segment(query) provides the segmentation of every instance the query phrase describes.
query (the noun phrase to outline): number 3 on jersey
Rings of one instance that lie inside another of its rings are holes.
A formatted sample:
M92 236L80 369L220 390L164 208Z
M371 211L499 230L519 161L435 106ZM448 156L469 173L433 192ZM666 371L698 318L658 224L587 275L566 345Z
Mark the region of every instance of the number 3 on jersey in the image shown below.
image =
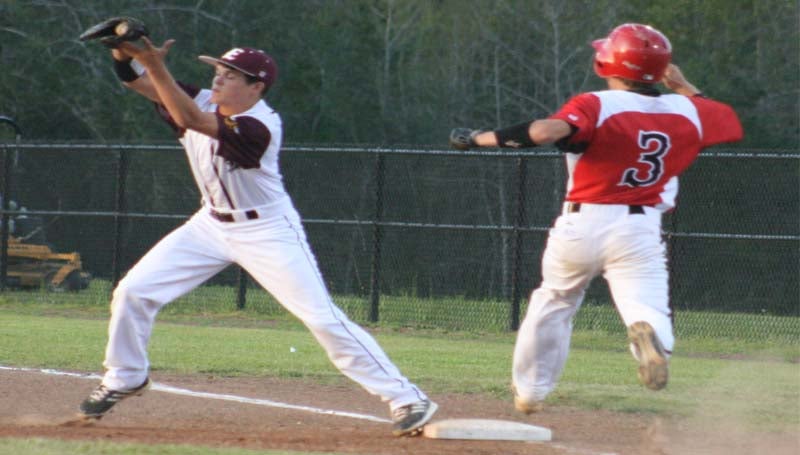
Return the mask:
M642 151L637 162L643 163L648 165L649 169L645 170L641 170L634 167L629 168L624 171L621 181L618 185L622 186L637 187L654 185L664 173L663 158L669 151L671 145L669 136L662 132L656 131L639 131L638 144Z

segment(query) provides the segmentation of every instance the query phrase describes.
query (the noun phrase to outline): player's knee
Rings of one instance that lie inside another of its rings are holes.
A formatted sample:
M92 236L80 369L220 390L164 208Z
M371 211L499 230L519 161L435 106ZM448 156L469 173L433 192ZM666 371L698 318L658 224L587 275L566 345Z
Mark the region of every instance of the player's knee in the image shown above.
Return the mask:
M124 307L132 309L141 309L147 306L150 306L156 303L146 297L147 291L145 287L132 282L128 280L123 279L114 290L112 296L111 307L112 311Z
M576 312L584 294L582 290L559 290L540 288L532 293L529 303L527 314L533 316L538 315L542 316L549 315L565 315L569 317Z

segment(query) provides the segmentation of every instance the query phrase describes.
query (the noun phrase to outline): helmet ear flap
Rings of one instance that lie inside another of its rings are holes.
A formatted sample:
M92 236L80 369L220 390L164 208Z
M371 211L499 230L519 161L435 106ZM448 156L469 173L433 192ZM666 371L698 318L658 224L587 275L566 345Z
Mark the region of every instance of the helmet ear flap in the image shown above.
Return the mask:
M593 65L595 73L600 77L609 77L607 66L609 64L613 64L613 53L611 56L608 50L608 44L609 40L606 38L592 41L592 46L595 50Z
M596 57L593 64L594 71L598 76L604 78L604 77L608 77L604 71L603 64L604 63L600 62Z

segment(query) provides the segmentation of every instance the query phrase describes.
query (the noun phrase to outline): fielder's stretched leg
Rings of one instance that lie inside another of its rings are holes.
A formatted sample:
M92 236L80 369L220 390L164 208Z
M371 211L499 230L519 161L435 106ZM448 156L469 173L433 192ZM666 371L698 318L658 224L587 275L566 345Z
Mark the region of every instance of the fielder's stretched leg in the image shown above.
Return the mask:
M299 217L292 208L274 217L249 223L231 224L228 228L236 231L232 238L243 239L242 248L234 248L237 262L287 309L304 323L322 346L335 366L344 374L359 384L369 392L389 403L395 425L393 430L396 435L417 433L430 419L437 407L421 390L400 373L371 335L349 319L332 301L318 268L315 258L308 245Z

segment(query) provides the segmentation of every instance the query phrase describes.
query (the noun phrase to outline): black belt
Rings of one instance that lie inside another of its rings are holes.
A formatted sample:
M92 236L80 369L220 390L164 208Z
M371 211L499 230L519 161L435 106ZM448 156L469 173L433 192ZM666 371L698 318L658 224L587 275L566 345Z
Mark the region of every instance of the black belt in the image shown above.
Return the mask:
M580 212L581 207L581 203L577 202L567 202L567 213L575 213ZM628 205L628 214L645 214L644 206L640 205Z
M234 222L235 220L232 214L228 213L221 213L214 210L210 208L210 215L217 220L221 222ZM245 212L245 217L249 220L258 219L259 217L257 211L253 210L249 210Z

